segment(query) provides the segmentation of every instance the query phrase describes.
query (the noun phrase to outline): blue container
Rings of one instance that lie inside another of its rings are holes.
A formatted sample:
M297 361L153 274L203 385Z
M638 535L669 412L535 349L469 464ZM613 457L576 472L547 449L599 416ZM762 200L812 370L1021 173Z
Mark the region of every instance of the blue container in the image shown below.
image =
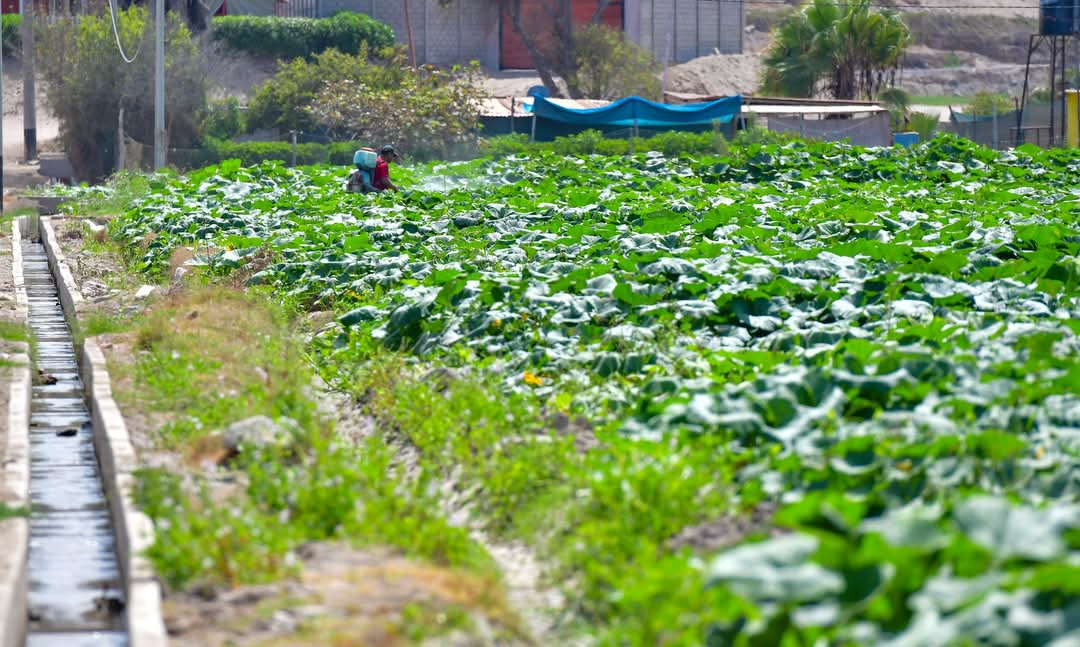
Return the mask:
M899 133L894 133L893 140L894 145L899 145L905 148L909 148L911 146L919 143L919 134L916 132L901 132Z

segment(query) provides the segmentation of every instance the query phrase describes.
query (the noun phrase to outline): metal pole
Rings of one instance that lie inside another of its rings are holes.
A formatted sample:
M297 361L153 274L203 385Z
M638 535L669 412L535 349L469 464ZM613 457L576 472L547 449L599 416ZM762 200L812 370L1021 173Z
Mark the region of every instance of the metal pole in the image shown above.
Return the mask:
M154 171L159 170L165 166L165 136L164 103L165 99L164 86L164 69L165 65L164 50L164 28L165 19L164 0L156 0L155 19L155 93L154 104L155 108L154 135Z
M36 125L36 97L35 78L36 74L33 19L35 12L35 4L33 0L20 3L23 21L22 28L23 82L23 120L25 157L27 161L35 160L37 156Z
M1056 37L1050 35L1049 39L1050 43L1051 55L1049 83L1050 89L1049 147L1053 147L1056 116L1055 113L1056 93L1056 86L1057 48L1056 41Z
M291 145L292 153L292 162L291 166L295 168L297 161L297 135L298 131L294 130L290 130Z
M992 102L992 143L991 147L997 150L999 141L998 130L998 109L997 109L996 100Z

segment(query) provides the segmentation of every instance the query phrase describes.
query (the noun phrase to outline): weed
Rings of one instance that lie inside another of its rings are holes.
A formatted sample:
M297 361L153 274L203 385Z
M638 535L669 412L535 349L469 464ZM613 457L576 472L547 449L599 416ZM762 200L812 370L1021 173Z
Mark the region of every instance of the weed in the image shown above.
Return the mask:
M22 506L15 507L3 502L0 502L0 521L12 518L21 517L30 517L30 512L29 508Z
M31 343L33 336L30 330L26 325L16 322L0 320L0 339L8 341L18 341Z

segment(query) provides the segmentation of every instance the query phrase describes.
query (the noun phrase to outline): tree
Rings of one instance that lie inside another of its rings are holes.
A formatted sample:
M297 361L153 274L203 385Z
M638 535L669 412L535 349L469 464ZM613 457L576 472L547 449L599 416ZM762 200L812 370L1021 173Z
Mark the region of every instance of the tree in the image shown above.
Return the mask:
M119 110L124 109L125 132L138 141L153 142L153 29L144 9L134 8L119 13L117 20L120 40L129 56L135 55L134 63L128 64L121 58L109 18L101 16L64 17L42 26L41 42L50 44L38 50L38 67L43 78L46 103L59 122L60 139L78 177L97 181L112 172L116 166ZM200 139L199 126L206 107L206 61L200 54L188 30L173 13L166 19L166 121L167 141L174 147L195 146Z
M873 10L870 0L855 0L849 3L832 0L811 0L802 9L783 20L774 30L773 39L764 59L765 69L763 87L766 92L799 97L812 97L824 93L836 99L875 98L884 89L893 85L903 53L912 40L911 32L896 12Z
M990 116L996 113L1001 114L1014 110L1013 102L1006 94L997 94L987 91L980 91L974 95L966 111L975 116Z
M577 72L580 66L575 43L575 27L572 10L572 0L538 0L541 12L525 12L522 7L522 0L498 0L499 9L510 18L514 32L522 40L532 59L539 77L552 96L561 96L562 92L555 82L555 77L561 78L566 86L566 93L573 98L583 98L583 91L579 84ZM611 0L595 0L596 7L585 25L598 25L604 12Z

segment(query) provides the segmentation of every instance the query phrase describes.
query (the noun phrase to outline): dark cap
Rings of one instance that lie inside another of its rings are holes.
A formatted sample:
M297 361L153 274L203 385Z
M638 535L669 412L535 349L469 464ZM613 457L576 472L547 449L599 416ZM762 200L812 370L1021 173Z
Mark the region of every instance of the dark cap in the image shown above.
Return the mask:
M385 145L380 149L380 153L385 154L389 153L396 154L396 152L393 146L389 145Z

